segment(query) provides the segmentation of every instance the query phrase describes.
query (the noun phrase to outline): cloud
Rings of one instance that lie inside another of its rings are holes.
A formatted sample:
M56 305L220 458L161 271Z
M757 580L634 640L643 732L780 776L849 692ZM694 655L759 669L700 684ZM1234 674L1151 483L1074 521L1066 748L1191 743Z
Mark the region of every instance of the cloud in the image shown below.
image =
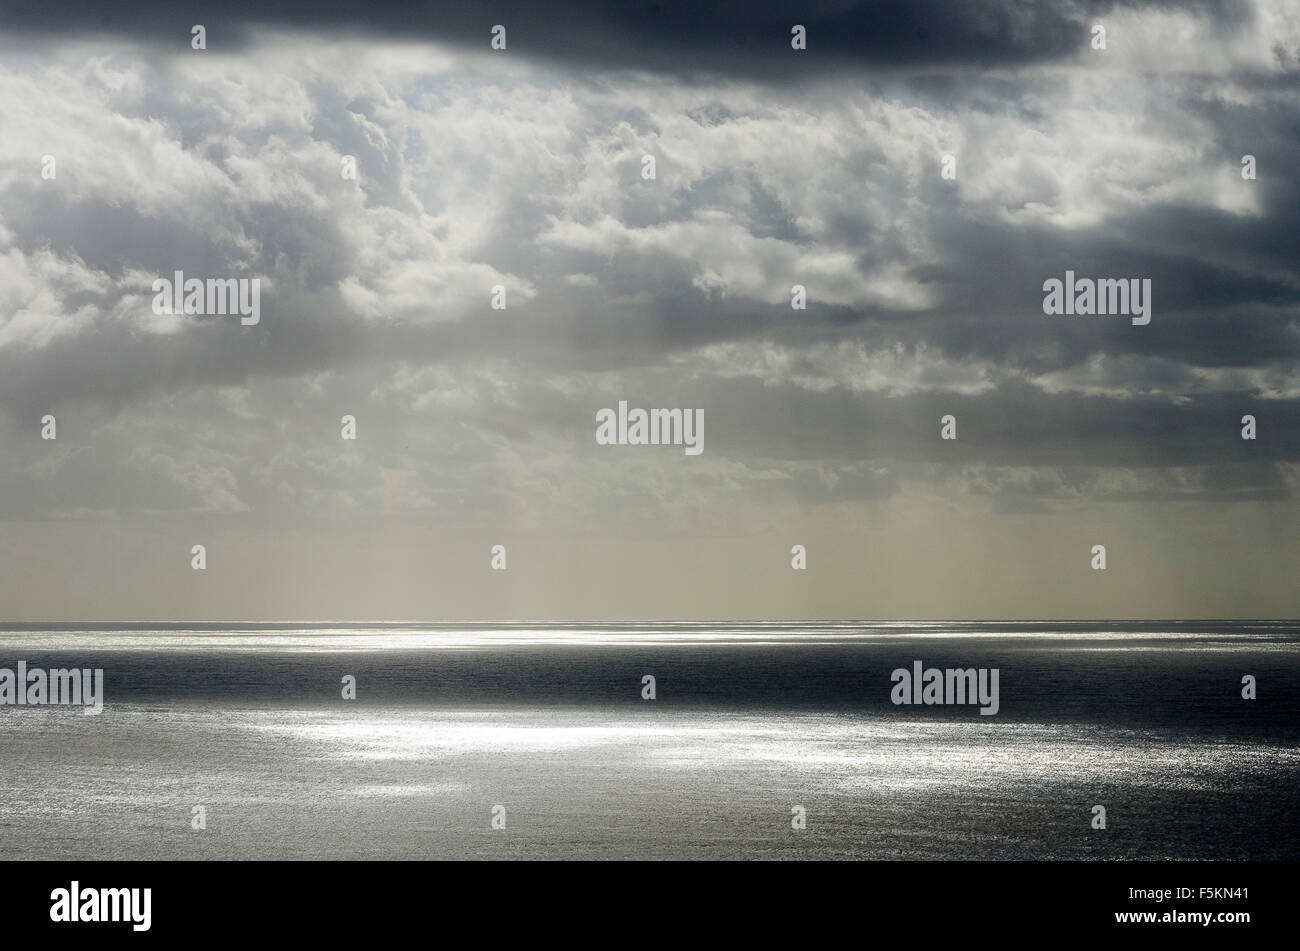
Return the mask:
M511 52L493 58L477 12L378 5L364 35L346 37L331 11L211 7L208 52L190 51L174 14L127 12L56 28L57 2L8 20L9 40L29 35L43 51L7 59L0 73L0 400L16 460L6 488L9 514L273 512L287 522L407 513L471 521L501 510L534 524L582 524L635 499L643 526L671 524L684 500L738 525L777 496L797 505L868 504L915 493L1030 499L1274 499L1293 491L1300 312L1295 228L1300 192L1287 168L1296 147L1297 20L1266 8L979 4L954 14L946 6L814 5L800 13L811 35L806 67L791 59L785 12L761 3L719 18L665 3L597 18L506 9ZM593 412L620 399L706 409L707 451L684 476L680 459L593 454ZM149 283L172 272L263 280L263 324L153 315ZM1041 282L1064 274L1152 278L1153 323L1043 316ZM82 447L52 459L29 435L46 411L85 431ZM367 449L350 455L336 433L343 412L358 416ZM1248 410L1262 418L1260 439L1239 459L1238 419ZM1105 55L1087 48L1087 26L1101 16L1110 28ZM937 440L939 416L959 417L957 444ZM76 469L90 451L101 475L92 489ZM1240 156L1258 158L1259 180L1241 180ZM790 309L791 285L808 287L808 310ZM490 308L492 286L508 288L508 310ZM942 155L957 157L957 179L939 176ZM58 159L57 179L40 178L43 154ZM357 158L358 181L339 175L344 156ZM656 178L641 177L645 154L656 156Z
M90 34L164 46L189 45L191 25L201 19L208 32L209 49L254 47L270 32L308 31L329 36L349 35L393 42L425 42L488 52L492 26L507 26L509 54L592 69L647 70L688 78L730 74L752 79L778 77L785 81L810 75L951 67L991 67L1033 64L1068 57L1087 47L1093 22L1103 16L1138 25L1165 12L1161 3L1068 2L980 0L957 7L935 0L900 5L882 0L824 0L796 5L766 0L737 5L713 0L689 3L671 0L612 6L592 0L556 0L543 9L525 0L499 0L486 9L445 0L383 0L367 4L363 16L354 9L294 1L267 6L242 0L212 0L197 13L162 3L134 4L87 14L82 6L63 0L34 5L6 1L0 8L9 33L25 39L67 40ZM1256 20L1256 10L1241 2L1201 2L1188 9L1224 33L1238 32ZM1167 43L1167 22L1182 23L1166 15L1158 28L1138 37L1166 56L1180 45ZM794 54L790 40L795 23L806 27L808 51ZM1272 13L1258 18L1274 31L1291 23Z

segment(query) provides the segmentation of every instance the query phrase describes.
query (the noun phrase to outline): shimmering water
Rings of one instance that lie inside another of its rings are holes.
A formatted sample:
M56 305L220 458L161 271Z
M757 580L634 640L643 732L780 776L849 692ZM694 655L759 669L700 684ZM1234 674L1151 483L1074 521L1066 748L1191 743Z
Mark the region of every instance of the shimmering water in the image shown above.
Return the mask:
M99 718L60 708L0 707L0 848L8 858L437 858L441 857L616 858L1300 858L1300 624L1272 623L1039 624L710 624L285 627L0 626L0 667L104 667L107 705ZM919 659L928 666L1000 668L1000 713L981 718L974 707L894 707L889 672ZM1241 699L1241 676L1258 678L1259 700ZM642 675L657 677L657 700L641 700ZM1106 831L1089 828L1095 803L1107 808ZM207 830L191 830L191 808L207 807ZM358 699L342 700L340 679L357 677ZM794 805L807 809L807 830L790 829ZM506 830L489 825L496 804L506 806Z

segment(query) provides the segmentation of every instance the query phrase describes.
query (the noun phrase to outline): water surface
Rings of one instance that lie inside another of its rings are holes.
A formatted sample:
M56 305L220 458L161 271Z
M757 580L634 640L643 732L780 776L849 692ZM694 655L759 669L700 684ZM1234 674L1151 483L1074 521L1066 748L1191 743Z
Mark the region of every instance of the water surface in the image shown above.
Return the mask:
M1300 858L1297 786L1300 770L1300 625L1282 622L781 624L241 626L0 625L0 667L104 667L107 705L98 718L65 708L0 707L0 848L8 858ZM890 671L918 659L937 667L998 667L1001 711L983 718L974 707L908 707L890 703ZM1259 700L1241 699L1242 674L1258 678ZM1094 804L1107 806L1107 830L1089 828ZM191 809L206 806L207 830L191 830ZM357 677L357 700L340 697L344 675ZM644 674L656 677L657 700L641 699ZM789 826L795 805L808 811L805 831ZM506 808L506 830L491 829L491 810Z

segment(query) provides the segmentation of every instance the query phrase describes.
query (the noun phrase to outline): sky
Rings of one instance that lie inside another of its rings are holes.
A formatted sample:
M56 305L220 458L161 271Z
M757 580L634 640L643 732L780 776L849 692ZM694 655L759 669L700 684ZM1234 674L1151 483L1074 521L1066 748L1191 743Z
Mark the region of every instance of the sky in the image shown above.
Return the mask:
M1300 3L718 3L268 4L86 6L58 1L0 7L0 620L258 621L1294 617L1300 614L1300 185ZM1151 319L1044 314L1044 281L1078 277L1151 280ZM155 313L153 281L174 275L260 281L260 319ZM619 406L701 410L704 448L597 444L596 413ZM207 49L192 49L191 25L204 24ZM806 27L807 49L791 49L793 24ZM506 49L491 49L493 26L506 27ZM793 285L806 287L806 309L792 308Z

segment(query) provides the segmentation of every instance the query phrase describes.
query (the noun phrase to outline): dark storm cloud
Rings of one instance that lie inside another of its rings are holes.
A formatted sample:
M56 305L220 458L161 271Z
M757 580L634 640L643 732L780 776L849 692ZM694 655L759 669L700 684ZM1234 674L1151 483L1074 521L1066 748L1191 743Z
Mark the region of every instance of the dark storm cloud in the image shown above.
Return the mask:
M1262 221L1204 208L1161 206L1138 210L1091 228L1064 231L957 215L934 223L947 254L943 266L919 271L917 277L942 288L943 302L929 316L899 315L893 320L904 339L931 341L954 356L974 355L1034 370L1073 366L1098 353L1132 353L1171 358L1208 366L1253 366L1276 360L1300 360L1300 283L1292 272L1300 252L1292 222L1300 207L1292 195L1283 195L1270 204ZM1146 327L1133 327L1127 318L1084 316L1046 317L1042 312L1044 280L1063 278L1067 269L1080 278L1149 278L1152 282L1152 321Z
M828 71L1026 64L1065 56L1087 46L1091 22L1117 8L1162 8L1172 4L1139 2L1123 4L1093 0L986 0L956 4L944 0L782 3L765 0L737 4L723 0L645 0L624 3L593 0L496 0L488 3L438 2L273 2L221 0L185 5L162 2L92 6L73 0L33 3L6 0L0 5L5 31L19 34L116 36L188 45L190 26L200 22L207 28L209 49L253 42L260 27L446 43L486 49L492 25L506 25L511 52L581 66L644 69L690 75L729 73L752 78L779 76L787 80ZM1213 17L1229 27L1249 16L1247 6L1230 0L1207 0L1179 7ZM792 58L790 40L794 23L807 27L810 54Z

